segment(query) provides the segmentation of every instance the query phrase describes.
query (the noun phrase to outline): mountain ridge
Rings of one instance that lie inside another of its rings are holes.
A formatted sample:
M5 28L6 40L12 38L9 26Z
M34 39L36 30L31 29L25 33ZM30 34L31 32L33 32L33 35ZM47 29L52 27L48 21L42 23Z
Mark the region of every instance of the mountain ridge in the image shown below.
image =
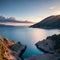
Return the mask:
M53 15L51 16L50 16L37 23L31 26L31 27L36 28L47 28L45 29L54 28L60 28L60 15Z

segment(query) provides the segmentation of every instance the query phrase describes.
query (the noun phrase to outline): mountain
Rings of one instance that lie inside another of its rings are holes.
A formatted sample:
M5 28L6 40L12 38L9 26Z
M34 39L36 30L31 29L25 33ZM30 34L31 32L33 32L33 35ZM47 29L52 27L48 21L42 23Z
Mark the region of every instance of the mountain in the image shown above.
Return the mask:
M60 15L53 15L51 16L50 16L37 23L31 26L31 27L38 28L44 28L48 29L53 28L60 28Z
M34 23L26 20L27 21L19 21L14 18L16 17L12 17L6 18L4 16L0 16L0 23L8 23L6 22L11 23Z

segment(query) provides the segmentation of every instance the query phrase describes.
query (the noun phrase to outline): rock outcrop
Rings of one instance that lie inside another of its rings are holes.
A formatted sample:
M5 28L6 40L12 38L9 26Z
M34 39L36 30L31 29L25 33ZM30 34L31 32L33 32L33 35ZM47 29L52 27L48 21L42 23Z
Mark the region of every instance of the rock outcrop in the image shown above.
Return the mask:
M21 60L21 57L26 48L27 47L19 42L16 43L16 42L9 40L6 38L2 38L0 35L0 60Z
M32 56L28 58L24 59L27 60L60 60L60 34L58 35L56 35L50 36L43 40L38 42L35 44L40 51L41 49L44 53L45 54L35 55L37 56Z
M55 41L54 41L50 39L45 39L45 40L37 42L36 44L37 48L41 50L46 53L51 53L51 54L55 53L54 50Z
M37 55L33 56L31 56L28 58L24 58L23 60L60 60L60 34L58 35L54 35L50 36L43 40L36 43L35 45L36 45L38 49L42 50L44 53L44 54ZM21 57L24 52L26 48L26 46L21 44L22 43L18 42L17 43L13 41L6 39L8 38L2 38L0 35L0 60L21 60L23 59Z

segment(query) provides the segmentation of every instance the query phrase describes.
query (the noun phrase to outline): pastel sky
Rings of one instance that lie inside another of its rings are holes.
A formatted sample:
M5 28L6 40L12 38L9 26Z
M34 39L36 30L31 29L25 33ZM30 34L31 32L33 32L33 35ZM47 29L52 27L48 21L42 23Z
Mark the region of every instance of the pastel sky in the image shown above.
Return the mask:
M15 17L17 18L15 19L22 20L28 20L36 22L40 21L46 17L52 15L56 15L60 14L60 0L0 0L0 15L2 15L6 17L12 17L10 16Z

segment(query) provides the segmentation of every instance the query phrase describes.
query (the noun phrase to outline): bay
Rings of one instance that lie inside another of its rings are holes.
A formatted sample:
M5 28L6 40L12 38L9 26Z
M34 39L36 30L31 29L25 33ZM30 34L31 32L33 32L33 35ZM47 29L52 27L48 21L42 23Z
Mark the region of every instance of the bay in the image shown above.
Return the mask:
M26 26L18 26L14 27L16 26L13 27L9 26L11 27L7 26L5 26L1 27L0 25L0 35L11 40L13 40L17 42L19 42L19 41L23 44L27 46L27 48L23 55L24 58L26 58L30 56L35 55L43 54L43 52L37 49L35 45L38 41L42 41L44 39L48 36L50 36L54 34L60 34L60 30L56 29L46 29L34 28L30 28Z

